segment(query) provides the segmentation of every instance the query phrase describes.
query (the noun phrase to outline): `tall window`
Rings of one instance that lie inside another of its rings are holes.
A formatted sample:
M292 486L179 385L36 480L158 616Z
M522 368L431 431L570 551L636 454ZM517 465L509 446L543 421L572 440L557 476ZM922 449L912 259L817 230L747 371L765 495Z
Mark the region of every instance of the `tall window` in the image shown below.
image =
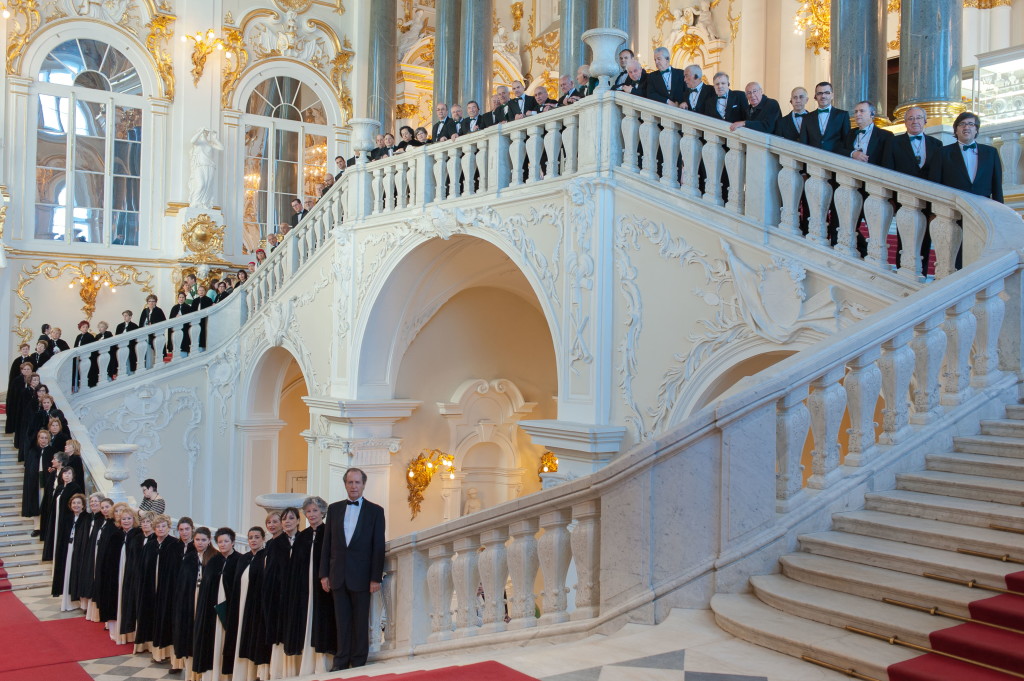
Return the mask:
M319 189L325 180L329 129L323 105L311 88L295 78L278 76L260 83L249 97L245 113L244 166L245 203L243 214L247 240L262 238L269 231L275 231L278 224L289 221L294 212L290 204L295 197L303 199L319 198Z
M48 54L39 72L35 89L37 98L36 189L35 237L40 239L120 245L138 245L139 237L144 100L141 81L135 67L121 52L100 41L80 38L64 42Z

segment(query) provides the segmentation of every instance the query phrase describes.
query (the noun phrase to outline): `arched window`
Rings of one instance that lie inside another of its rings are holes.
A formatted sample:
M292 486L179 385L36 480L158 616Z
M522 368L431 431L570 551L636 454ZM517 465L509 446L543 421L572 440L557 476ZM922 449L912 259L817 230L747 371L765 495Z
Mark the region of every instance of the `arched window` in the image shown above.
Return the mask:
M319 190L325 179L328 135L330 131L322 102L309 86L292 77L277 76L261 82L249 96L244 117L244 178L245 194L243 211L244 231L248 235L263 237L269 231L275 231L278 224L290 221L294 212L290 204L295 197L304 200L319 198Z
M78 38L61 43L47 55L38 74L35 90L38 107L37 115L35 224L34 235L39 239L135 246L139 241L144 98L140 75L126 56L111 46L96 40Z

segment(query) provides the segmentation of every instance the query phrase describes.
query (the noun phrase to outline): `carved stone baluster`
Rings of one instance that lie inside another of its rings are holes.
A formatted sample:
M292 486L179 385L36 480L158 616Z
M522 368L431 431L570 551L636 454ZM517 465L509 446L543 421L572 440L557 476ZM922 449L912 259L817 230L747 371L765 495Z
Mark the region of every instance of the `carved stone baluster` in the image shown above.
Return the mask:
M479 192L486 192L488 186L488 179L489 165L488 161L489 153L489 142L487 138L483 138L477 142L476 162L475 163L479 174L478 189Z
M683 171L682 194L695 198L700 198L699 181L699 168L702 155L702 144L698 132L695 128L683 125L682 153Z
M847 395L850 423L847 455L844 460L846 465L860 466L866 463L876 450L874 413L882 383L882 375L877 363L880 353L878 348L873 348L851 361L844 383Z
M381 651L382 645L382 628L384 624L383 582L382 585L382 590L370 595L370 613L368 627L369 652L373 653Z
M564 162L560 172L564 175L570 175L576 172L578 165L578 118L575 114L563 119L564 128L561 132L562 141L565 154Z
M547 158L547 163L546 178L554 179L560 176L560 169L562 154L562 142L559 121L552 121L547 123L545 127L544 148Z
M570 534L570 545L576 568L577 579L575 609L570 615L573 620L587 619L598 616L600 601L600 499L595 499L577 504L572 507L572 518L575 524Z
M643 169L642 176L652 181L657 181L657 157L659 145L659 130L657 120L653 114L647 113L644 117L640 129L640 135L643 153Z
M884 401L882 432L879 437L879 443L891 445L901 442L910 434L909 419L910 396L909 391L911 379L913 375L915 360L913 351L909 344L912 338L912 330L907 330L897 334L882 345L882 356L880 363L882 374L882 394Z
M915 282L926 274L922 270L920 252L927 225L927 220L923 210L925 203L922 199L911 194L900 193L899 198L902 205L896 215L897 229L902 247L902 251L898 254L899 276Z
M1008 132L1001 135L1003 142L999 149L1002 165L1004 172L1003 183L1009 185L1014 185L1019 183L1019 164L1021 156L1021 136L1019 132Z
M839 468L841 449L839 438L839 429L846 406L846 393L840 382L845 373L845 366L838 366L829 370L811 384L812 391L808 400L814 444L812 455L812 474L808 480L808 487L815 489L824 489L835 483L842 476Z
M809 230L808 237L815 244L826 245L830 242L827 235L828 219L828 213L832 197L832 188L829 182L830 172L819 166L808 164L807 169L809 176L805 183L805 194L809 209Z
M943 326L947 339L943 378L943 391L939 402L944 405L959 405L971 395L970 381L970 356L975 336L977 323L972 310L974 302L973 297L965 297L946 310L946 318Z
M451 604L453 592L452 571L452 558L453 552L451 544L440 544L430 548L428 554L430 563L427 573L427 586L431 608L431 634L427 637L430 642L447 640L452 638L452 619Z
M940 313L930 317L915 327L911 347L915 355L913 400L914 404L914 411L909 420L915 424L928 424L944 414L940 404L940 389L939 374L942 367L946 346L946 335L942 327L944 315Z
M384 187L384 206L386 211L393 211L396 205L395 186L395 167L393 163L390 163L384 170L384 175L383 179Z
M835 250L845 256L852 258L859 258L856 246L856 232L860 218L863 205L863 199L860 189L860 183L854 176L844 173L837 173L837 180L840 186L835 190L834 203L839 223L837 239Z
M118 365L117 376L120 377L131 375L132 372L129 361L129 350L128 343L122 343L117 346L116 352Z
M378 214L382 212L383 202L382 169L381 168L377 168L372 171L372 187L374 200L373 205L373 214Z
M680 134L680 124L664 117L662 123L663 128L660 133L660 148L663 160L662 175L660 179L661 184L671 189L677 189L680 185L678 179L679 172Z
M419 205L422 198L419 193L416 180L417 178L417 164L414 162L410 162L408 168L408 180L409 196L407 206L415 206Z
M100 380L105 382L110 380L109 375L109 370L111 362L109 348L99 351L97 362Z
M396 614L397 600L397 561L394 557L386 558L385 567L385 573L380 592L383 611L381 623L383 628L382 635L383 641L382 648L391 649L395 647L396 641L396 624L397 618Z
M465 637L475 635L479 630L476 619L477 588L480 583L480 574L478 568L478 550L481 545L476 536L458 539L453 543L456 554L452 566L457 605L455 615L456 637Z
M508 539L508 532L504 529L493 529L481 534L481 543L484 548L478 560L478 567L484 592L483 622L481 633L501 632L507 628L504 621L505 607L504 592L508 574L507 554L505 544Z
M893 208L890 198L893 192L887 187L875 182L867 182L866 186L869 194L864 207L865 217L869 233L867 262L881 270L887 271L891 269L888 259L888 237L893 217Z
M511 184L511 134L503 133L490 138L488 164L488 188L492 193L508 186Z
M623 160L622 165L625 170L638 172L637 154L639 139L638 135L639 123L636 110L629 106L623 105L622 111L623 117L620 123L623 141Z
M461 156L464 149L457 147L452 149L449 153L447 164L448 168L448 176L450 184L448 191L448 196L454 198L461 196L461 179L462 175Z
M790 510L802 492L804 467L801 462L810 423L810 414L805 402L808 395L807 385L795 387L780 399L776 406L776 485L777 511L782 512Z
M534 587L538 570L537 542L535 536L538 530L538 519L530 519L513 523L509 530L512 540L508 550L508 563L513 592L509 605L509 613L511 620L508 624L508 629L520 629L536 626Z
M529 171L529 176L527 180L530 183L538 182L544 178L541 161L542 159L542 154L545 144L544 125L534 125L529 128L528 149Z
M403 161L399 165L396 180L396 206L399 208L406 208L408 205L408 175L410 166L407 162Z
M932 245L936 255L935 272L935 278L940 279L951 274L955 271L955 257L960 248L962 241L962 229L958 223L959 215L951 205L933 204L935 216L929 228L932 239Z
M544 625L568 621L566 579L571 559L570 535L567 528L571 518L569 509L543 514L540 518L540 526L544 531L538 541L539 558L544 588L542 595L542 614L538 623Z
M461 175L464 179L463 183L464 187L462 194L472 196L475 192L476 168L476 148L474 144L470 144L462 149L461 168Z
M746 158L745 147L735 140L725 156L725 166L731 189L726 207L735 214L742 215L744 211Z
M447 165L448 155L446 151L438 151L434 159L435 201L443 201L448 197L450 188L448 183L447 170Z
M780 156L781 169L778 176L778 183L782 202L780 226L785 232L796 235L801 233L800 224L800 200L803 195L804 181L799 162L796 158L785 156Z
M514 186L523 184L523 173L526 160L526 130L522 129L518 129L511 133L511 143L509 149L511 168L511 178L510 185Z
M724 152L722 144L723 140L721 136L709 133L702 151L702 157L706 171L705 188L703 200L718 206L724 205L724 200L722 194L722 176L724 168Z
M176 362L180 359L181 351L175 346L179 345L178 340L179 330L173 327L169 327L163 335L162 340L158 335L157 342L157 347L159 347L163 339L167 344L164 347L163 356L158 358L159 364L167 364ZM163 361L169 352L171 355L170 362Z
M1003 375L999 368L998 345L1000 333L1005 316L1005 304L1001 296L1005 284L1001 280L978 292L973 312L977 322L977 330L974 345L973 373L971 379L971 386L981 388L991 385Z

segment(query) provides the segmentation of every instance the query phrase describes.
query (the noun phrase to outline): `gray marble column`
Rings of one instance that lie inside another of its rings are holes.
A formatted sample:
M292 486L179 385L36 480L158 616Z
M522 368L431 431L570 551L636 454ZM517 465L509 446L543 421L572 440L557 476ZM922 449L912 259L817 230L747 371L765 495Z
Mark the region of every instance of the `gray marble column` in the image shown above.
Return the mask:
M376 0L372 3L373 19L369 24L369 51L367 63L368 73L368 94L367 117L380 122L382 131L393 131L394 125L396 96L397 46L396 28L397 22L397 4L392 0Z
M596 19L593 26L601 28L615 28L626 32L628 36L625 46L631 47L635 51L639 48L638 37L638 9L637 0L596 0Z
M961 87L962 2L958 0L915 0L901 5L899 102L896 115L902 115L903 111L913 105L923 105L930 117L934 114L956 115L953 110L962 110Z
M581 37L584 32L590 28L594 18L593 5L593 0L560 0L559 55L559 68L560 74L574 76L578 67L590 62L589 50Z
M436 27L434 39L434 61L433 106L442 101L450 106L457 94L459 68L460 40L460 11L463 0L436 0ZM490 16L488 13L488 27L485 34L490 42L491 31L489 27Z
M886 117L886 57L887 49L886 28L887 0L831 0L831 79L835 93L834 102L836 106L851 112L857 102L864 100L874 103L879 117Z
M460 49L458 83L458 102L464 106L471 100L476 100L483 112L490 109L489 97L492 82L493 47L491 35L493 0L461 0L460 21L461 39L458 44Z

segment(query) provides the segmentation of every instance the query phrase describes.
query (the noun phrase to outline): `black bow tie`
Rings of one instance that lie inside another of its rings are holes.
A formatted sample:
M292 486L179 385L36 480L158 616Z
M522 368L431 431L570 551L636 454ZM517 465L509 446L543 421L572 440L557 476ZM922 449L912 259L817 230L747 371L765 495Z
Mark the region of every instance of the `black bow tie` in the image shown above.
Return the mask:
M358 501L346 500L346 504L352 506L356 506L357 508L360 504L360 502Z
M670 69L664 69L666 70L661 70L660 73L665 74L666 74L670 73Z
M963 152L964 151L970 150L974 149L977 149L977 143L973 143L966 145L962 145Z
M728 99L727 98L727 96L718 96L717 99L722 100Z
M830 112L830 108L820 108L816 110L817 115L818 114L829 114Z
M921 140L923 136L921 135L911 135L909 139L913 141L917 141Z
M805 117L809 112L804 111L806 112L799 113L797 112L793 112L793 116L799 118Z

